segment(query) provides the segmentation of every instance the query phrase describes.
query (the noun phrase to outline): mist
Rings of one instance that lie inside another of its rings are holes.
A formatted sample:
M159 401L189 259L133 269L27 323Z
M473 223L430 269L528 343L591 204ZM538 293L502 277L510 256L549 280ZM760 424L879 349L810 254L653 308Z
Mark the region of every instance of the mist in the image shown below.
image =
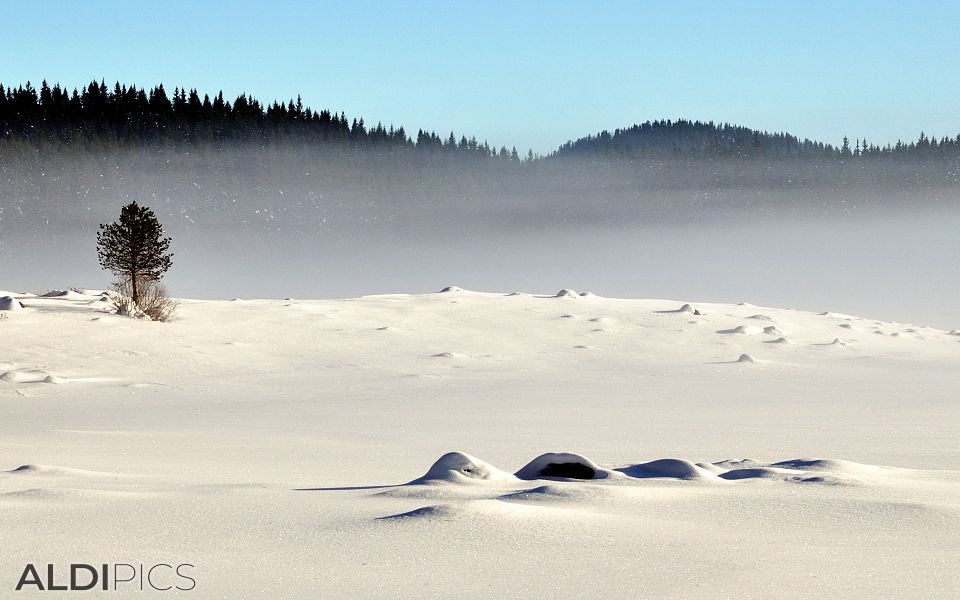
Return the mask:
M719 166L668 164L646 171L634 164L629 168L567 163L540 167L532 175L468 163L411 161L410 157L333 155L283 147L256 150L230 149L209 153L135 151L102 156L50 154L33 159L13 175L8 163L0 211L0 289L36 292L65 287L106 288L112 277L98 267L95 248L97 224L115 220L122 205L134 199L155 209L173 240L174 265L164 280L172 296L199 298L310 298L435 291L448 284L484 291L552 293L565 286L606 296L671 298L687 301L740 302L834 312L948 328L960 326L952 308L960 304L959 238L960 216L952 190L885 186L844 188L816 185L785 187L777 183L796 176L788 170L764 181ZM723 168L737 181L719 179Z

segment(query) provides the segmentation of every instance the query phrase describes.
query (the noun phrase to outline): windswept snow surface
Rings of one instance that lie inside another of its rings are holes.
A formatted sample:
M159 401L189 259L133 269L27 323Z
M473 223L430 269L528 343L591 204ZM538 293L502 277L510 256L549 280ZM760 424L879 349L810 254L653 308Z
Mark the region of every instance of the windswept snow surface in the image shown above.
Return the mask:
M182 597L249 599L281 598L952 598L960 592L960 341L953 331L838 314L676 300L624 300L572 293L483 294L453 287L440 294L374 296L343 300L183 301L176 321L156 324L112 315L96 290L48 296L1 292L25 306L0 318L0 594L5 598L26 563L192 563L198 588ZM47 597L25 590L16 597Z

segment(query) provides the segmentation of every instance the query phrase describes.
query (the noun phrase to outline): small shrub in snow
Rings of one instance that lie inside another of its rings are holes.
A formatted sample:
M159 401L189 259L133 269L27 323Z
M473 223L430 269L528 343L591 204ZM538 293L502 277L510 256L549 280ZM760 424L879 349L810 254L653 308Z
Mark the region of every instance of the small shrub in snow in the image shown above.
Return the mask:
M171 320L176 314L178 302L168 297L164 286L155 281L141 281L138 285L139 299L134 300L132 294L132 285L126 280L120 280L113 284L113 290L110 294L110 301L115 311L119 315L148 320L164 322Z

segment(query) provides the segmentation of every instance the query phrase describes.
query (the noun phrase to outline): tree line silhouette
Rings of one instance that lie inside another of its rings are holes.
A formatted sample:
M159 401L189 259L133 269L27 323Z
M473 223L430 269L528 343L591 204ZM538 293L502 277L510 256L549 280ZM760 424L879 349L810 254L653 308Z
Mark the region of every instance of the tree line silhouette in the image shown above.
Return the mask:
M213 97L177 87L170 96L162 83L149 90L115 83L111 91L104 81L93 81L81 90L68 91L56 83L52 88L44 80L38 90L29 84L6 88L0 83L0 137L9 140L25 140L35 144L56 143L75 145L218 143L228 142L255 143L298 141L398 149L414 148L422 150L455 152L480 158L520 161L516 149L496 148L463 135L458 139L452 131L445 139L434 132L419 130L413 140L402 126L367 125L362 118L348 119L345 114L326 110L315 111L304 105L301 98L267 105L242 93L230 103L220 91Z
M772 133L729 124L683 120L659 120L647 122L611 132L606 131L565 143L555 152L553 156L591 156L623 160L684 158L705 159L724 158L834 160L891 158L924 160L935 159L954 161L960 158L960 133L955 138L943 137L939 140L922 132L917 141L906 143L899 141L894 145L879 146L868 142L865 138L857 138L852 148L849 138L845 136L840 147L807 139L801 140L787 133Z
M44 80L38 91L31 83L7 88L0 84L0 136L6 140L23 140L38 144L86 145L229 142L274 142L292 140L381 148L444 151L480 158L520 161L516 148L494 147L473 137L439 136L436 132L420 130L412 138L402 126L367 125L363 118L348 119L344 113L327 110L314 111L300 99L265 104L243 93L230 102L219 92L213 98L194 89L175 88L170 96L162 83L150 89L115 83L111 90L104 81L93 81L81 90L68 91L56 83L52 88ZM527 160L566 157L585 157L618 160L671 159L797 159L813 161L886 158L957 161L960 156L960 136L936 138L921 133L918 140L880 146L858 137L852 146L846 136L840 146L799 138L788 133L760 131L737 125L679 119L650 121L569 141L542 158L528 151Z

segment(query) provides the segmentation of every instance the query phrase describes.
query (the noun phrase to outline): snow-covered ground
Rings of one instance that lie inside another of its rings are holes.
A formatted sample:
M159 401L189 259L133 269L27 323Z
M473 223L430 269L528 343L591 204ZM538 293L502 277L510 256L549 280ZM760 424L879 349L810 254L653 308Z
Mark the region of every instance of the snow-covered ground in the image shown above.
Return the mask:
M180 596L211 598L767 598L772 597L949 598L960 591L960 332L838 314L674 300L620 300L569 291L556 295L481 293L454 289L436 294L372 296L345 300L182 301L178 320L163 324L113 316L96 292L41 297L10 292L0 324L0 597L10 594L25 563L193 563L197 588Z

